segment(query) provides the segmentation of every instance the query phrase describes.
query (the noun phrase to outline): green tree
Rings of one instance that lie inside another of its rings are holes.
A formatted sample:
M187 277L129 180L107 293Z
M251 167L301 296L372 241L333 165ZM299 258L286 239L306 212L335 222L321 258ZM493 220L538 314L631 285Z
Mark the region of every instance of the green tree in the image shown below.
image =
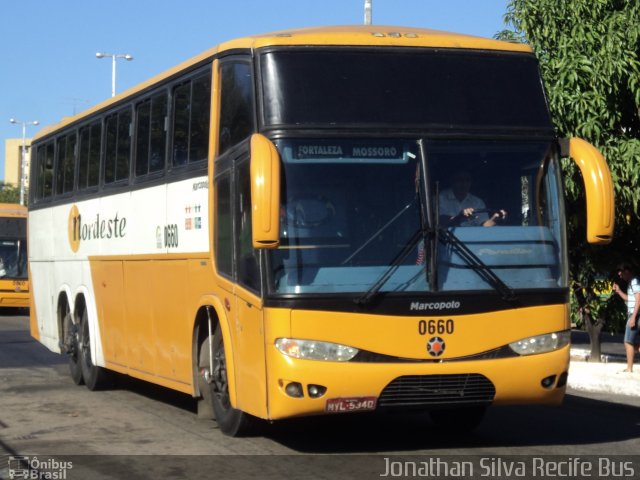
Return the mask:
M15 204L19 203L20 191L18 187L0 181L0 203L15 203Z
M591 335L593 356L599 359L599 334L604 325L610 330L620 330L626 318L622 302L615 298L601 295L607 288L607 277L613 274L617 263L624 260L634 263L640 260L640 113L640 2L636 0L510 0L504 22L510 29L500 33L496 37L511 40L518 37L531 45L540 62L541 73L546 87L550 109L559 136L584 138L599 148L608 162L615 187L616 209L614 240L610 246L595 246L585 243L585 201L579 170L569 161L563 164L567 197L570 268L572 279L573 301L572 314L583 323Z

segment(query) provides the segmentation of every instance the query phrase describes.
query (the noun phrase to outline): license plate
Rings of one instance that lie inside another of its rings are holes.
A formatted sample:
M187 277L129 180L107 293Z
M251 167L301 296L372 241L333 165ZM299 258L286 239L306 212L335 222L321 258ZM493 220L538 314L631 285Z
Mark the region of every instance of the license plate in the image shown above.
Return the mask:
M325 411L329 413L337 413L361 411L366 411L375 410L377 402L377 397L351 397L349 398L337 398L327 399Z

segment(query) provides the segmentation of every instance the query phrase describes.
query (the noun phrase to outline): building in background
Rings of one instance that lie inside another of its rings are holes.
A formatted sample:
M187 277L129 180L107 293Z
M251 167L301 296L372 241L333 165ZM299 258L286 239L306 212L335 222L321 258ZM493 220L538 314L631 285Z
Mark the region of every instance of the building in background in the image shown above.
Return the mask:
M4 183L20 188L20 168L22 141L21 138L5 139L5 154L4 177ZM29 183L29 171L31 148L31 139L27 138L26 140L25 171L25 189L28 189Z

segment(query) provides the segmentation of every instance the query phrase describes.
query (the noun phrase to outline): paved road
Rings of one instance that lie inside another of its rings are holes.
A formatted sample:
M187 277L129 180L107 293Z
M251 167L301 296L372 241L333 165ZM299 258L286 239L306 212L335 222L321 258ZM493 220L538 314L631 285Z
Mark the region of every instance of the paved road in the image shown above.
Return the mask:
M73 384L67 372L66 359L47 350L28 336L27 317L17 316L0 316L0 478L8 478L8 470L5 466L9 456L25 455L30 457L68 459L74 465L65 478L196 478L201 475L218 478L278 478L295 475L311 478L379 478L387 466L385 458L455 458L448 455L473 455L475 459L514 455L558 455L568 457L595 455L633 455L640 452L640 402L607 395L583 396L571 391L562 407L510 407L491 409L478 431L461 438L436 430L423 415L365 416L339 416L296 420L267 425L254 437L237 439L225 437L209 422L196 418L194 400L188 396L138 381L123 379L116 389L94 393ZM640 459L633 460L636 476L640 476ZM476 467L474 476L487 472ZM504 471L493 478L508 478Z

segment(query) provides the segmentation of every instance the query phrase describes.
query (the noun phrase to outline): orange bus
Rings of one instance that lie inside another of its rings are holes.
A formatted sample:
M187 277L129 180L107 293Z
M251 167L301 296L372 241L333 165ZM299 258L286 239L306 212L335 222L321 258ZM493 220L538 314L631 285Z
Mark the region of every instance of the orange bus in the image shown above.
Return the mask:
M451 428L473 428L490 405L561 403L566 389L569 360L568 269L560 158L570 155L582 170L587 197L587 237L593 243L609 243L613 229L613 188L607 164L597 150L582 140L559 141L552 126L535 55L524 45L416 28L361 26L293 30L228 41L89 110L42 131L33 139L29 223L30 269L33 293L31 334L50 349L67 355L73 380L98 390L110 372L120 372L198 397L201 414L214 417L225 434L240 435L256 421L345 412L419 409ZM454 172L464 172L474 198L473 222L452 222L467 209L443 215Z
M29 307L30 300L27 261L27 207L16 204L0 203L0 307Z

